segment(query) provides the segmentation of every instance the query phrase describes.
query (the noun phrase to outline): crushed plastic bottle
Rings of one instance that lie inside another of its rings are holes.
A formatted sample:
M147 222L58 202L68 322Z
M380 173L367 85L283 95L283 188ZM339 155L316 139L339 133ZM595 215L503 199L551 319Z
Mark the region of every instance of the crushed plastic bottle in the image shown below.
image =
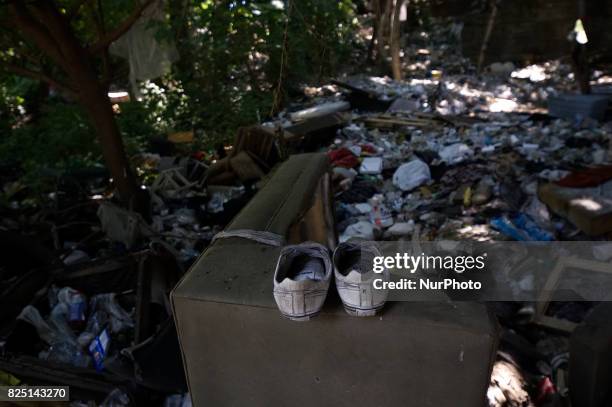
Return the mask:
M554 236L549 232L542 229L527 215L523 213L519 213L516 215L511 217L505 216L495 218L491 220L491 225L506 235L518 241L550 241L554 240Z
M67 304L60 302L52 309L48 319L49 325L56 333L56 338L55 342L67 342L72 344L76 344L76 338L68 320L69 308Z
M128 328L134 328L134 322L130 314L127 313L117 302L115 293L105 293L96 295L91 298L90 305L91 309L95 311L104 311L108 316L110 329L112 333L116 333Z
M48 350L44 351L39 354L40 358L51 362L67 364L82 368L89 366L91 358L85 353L82 350L79 346L68 342L56 342Z
M174 394L167 397L164 402L163 407L192 407L191 398L189 392L184 394Z
M101 310L97 310L91 314L88 320L87 325L84 331L78 336L77 341L83 348L86 348L92 341L102 330L108 323L109 317L106 311Z
M384 204L384 198L381 194L377 194L372 197L369 202L372 208L370 215L370 221L375 225L380 228L386 228L390 226L394 223L393 218L390 211Z
M213 193L213 194L210 199L206 206L207 211L210 213L218 213L223 211L224 209L224 202L225 204L224 196L220 193Z
M110 337L106 328L98 336L96 336L89 346L88 350L92 358L95 369L99 372L103 370L105 361L110 343Z
M67 321L71 327L78 330L83 329L86 322L86 318L85 314L87 306L87 301L85 296L80 292L70 287L64 287L58 292L57 296L59 303L67 305Z
M128 395L122 390L117 387L110 392L100 405L100 407L126 407L130 405L130 399Z

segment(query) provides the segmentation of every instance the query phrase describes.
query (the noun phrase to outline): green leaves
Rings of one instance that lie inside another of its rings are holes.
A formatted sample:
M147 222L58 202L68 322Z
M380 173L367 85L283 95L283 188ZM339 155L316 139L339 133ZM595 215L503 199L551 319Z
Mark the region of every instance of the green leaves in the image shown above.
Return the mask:
M342 62L347 60L352 46L354 13L352 1L306 0L187 0L179 2L166 2L167 21L153 23L157 40L175 41L181 59L174 64L172 73L153 82L140 83L144 100L121 104L117 119L129 155L147 149L150 138L174 131L195 130L204 148L232 140L238 127L266 120L272 108L274 92L278 87L281 91L281 99L286 101L288 93L304 84L334 75ZM93 132L76 104L51 98L36 96L37 82L4 75L0 80L0 158L9 158L20 164L31 175L45 168L62 169L101 162L100 151ZM112 29L130 13L136 1L106 0L102 1L103 20L93 3L85 2L75 11L78 0L58 0L63 14L73 17L70 25L83 43L90 44L99 36L100 24L106 30ZM113 79L111 85L123 89L128 88L126 63L111 56ZM0 49L0 58L12 58L18 45L8 36L5 47ZM63 73L51 64L41 61L52 76L62 79ZM19 44L23 50L27 44Z
M188 28L179 39L178 45L182 60L176 67L172 79L180 81L188 98L192 117L190 124L202 129L213 140L230 140L237 127L266 118L272 104L273 91L280 77L283 82L281 89L285 92L306 82L317 81L323 77L333 75L341 62L348 57L351 45L354 13L352 1L304 0L291 0L291 8L288 1L206 1L192 1L182 26ZM283 46L287 26L286 54L283 59ZM281 78L281 62L284 58L287 65Z

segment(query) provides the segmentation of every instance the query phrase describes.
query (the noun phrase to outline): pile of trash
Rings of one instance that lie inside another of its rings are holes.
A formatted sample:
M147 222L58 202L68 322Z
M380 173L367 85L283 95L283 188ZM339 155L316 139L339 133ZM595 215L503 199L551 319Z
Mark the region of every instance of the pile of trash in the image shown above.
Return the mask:
M475 123L469 127L458 128L451 125L438 130L408 126L394 130L376 128L377 121L359 117L340 132L328 152L338 186L337 209L343 241L352 236L390 240L410 236L417 225L422 235L434 238L467 237L477 228L482 235L487 229L494 229L513 240L547 240L576 238L580 232L570 223L552 213L540 200L538 186L559 182L572 173L572 168L581 168L595 164L602 165L610 161L609 134L601 128L575 130L570 123L552 119L548 124L528 115ZM500 238L495 232L489 238Z
M101 402L105 393L108 397L101 405L112 406L159 402L169 406L189 406L190 402L185 381L177 336L171 313L169 293L184 272L206 248L216 234L223 229L259 189L259 183L280 159L276 143L276 135L259 126L240 128L233 144L214 154L203 152L191 153L160 150L140 155L133 163L144 182L143 189L150 198L150 212L138 213L115 201L106 171L94 171L66 182L60 179L55 192L32 204L28 203L24 188L6 196L10 205L0 223L0 235L6 254L0 272L0 291L7 305L0 313L0 364L0 373L20 372L10 380L25 381L41 368L47 369L49 379L82 390L84 396ZM73 370L89 377L82 385L69 377ZM189 136L173 134L168 137L169 142L181 142ZM151 359L151 352L164 353L163 361Z
M564 114L557 114L552 103L573 86L571 68L556 61L518 69L513 64L493 64L482 76L456 66L445 69L441 58L437 63L420 64L418 73L404 82L362 75L325 85L308 104L291 108L266 125L271 128L290 129L317 121L324 123L331 114L341 118L319 140L332 165L338 233L340 242L355 238L382 241L410 240L415 241L458 240L495 241L577 241L610 240L612 233L612 125L600 116L591 114L590 101L569 95ZM567 396L567 375L569 356L569 332L528 323L534 312L533 304L500 304L496 311L503 327L502 341L491 379L488 397L490 406L516 405L541 406ZM594 305L567 301L551 306L548 313L556 319L580 323ZM603 83L610 78L598 71L594 76ZM429 59L431 52L412 50ZM611 257L599 254L600 261L609 261Z
M460 27L450 23L433 25L429 31L406 34L402 48L406 62L403 68L406 79L402 81L362 74L338 80L309 93L315 96L303 106L294 105L266 125L272 128L289 129L342 113L343 122L335 127L327 148L337 185L337 212L342 241L354 236L387 240L411 238L414 233L426 239L478 237L482 239L543 240L579 240L604 235L612 230L609 224L597 230L587 227L582 214L566 213L552 202L572 192L579 197L597 195L596 204L605 206L610 194L607 188L598 188L609 180L588 184L599 191L578 191L558 190L550 185L566 188L586 187L563 179L580 170L612 162L612 124L604 120L600 106L606 107L610 98L604 87L612 79L604 72L594 71L594 98L569 93L576 87L571 67L557 60L521 67L509 62L493 63L480 75L458 50Z
M151 220L146 220L139 214L121 207L108 200L100 200L97 213L103 233L111 240L122 244L130 251L144 244L160 245L169 251L186 267L197 257L210 242L215 234L219 232L248 201L256 191L256 184L271 168L278 159L273 134L258 126L240 128L233 146L229 147L223 158L206 160L203 156L164 156L150 153L140 156L140 167L149 174L151 181L147 191L151 199Z
M106 359L127 345L132 341L134 325L133 310L129 313L119 304L116 294L112 293L98 294L93 296L88 300L84 294L70 287L59 288L52 286L48 293L48 305L51 310L47 317L43 318L37 308L31 305L26 306L16 319L30 323L36 330L39 337L46 346L39 354L39 358L50 362L68 364L82 368L93 367L97 371L103 371Z

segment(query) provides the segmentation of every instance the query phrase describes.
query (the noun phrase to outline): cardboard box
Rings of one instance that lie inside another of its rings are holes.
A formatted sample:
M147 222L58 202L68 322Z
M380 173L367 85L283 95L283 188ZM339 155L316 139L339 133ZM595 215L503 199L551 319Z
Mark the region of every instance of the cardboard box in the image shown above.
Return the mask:
M194 406L362 406L467 407L484 406L497 343L497 324L482 303L388 303L380 316L363 318L346 315L332 283L321 315L308 322L289 321L280 315L272 295L274 269L280 249L239 238L224 238L216 241L195 263L171 294L174 313L191 395ZM306 154L292 157L277 170L265 186L229 226L228 230L249 228L272 231L289 236L292 241L318 236L318 241L326 238L321 228L329 225L329 198L323 193L327 171L327 158L320 154Z
M609 181L599 186L591 188L571 188L563 187L553 184L544 184L539 186L538 191L538 196L541 201L550 207L553 212L567 219L579 229L590 236L598 236L612 231L612 181Z

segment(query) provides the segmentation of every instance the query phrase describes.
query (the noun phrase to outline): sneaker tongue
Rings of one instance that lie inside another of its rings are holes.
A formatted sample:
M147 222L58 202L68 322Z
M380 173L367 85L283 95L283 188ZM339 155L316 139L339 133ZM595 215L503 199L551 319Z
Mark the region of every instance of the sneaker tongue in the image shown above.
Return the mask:
M323 280L325 278L325 274L324 265L322 260L318 258L310 258L305 261L299 265L291 277L291 280L296 281L310 280L319 281Z
M358 266L355 266L351 267L348 273L348 274L353 273L363 274L365 272L361 269L362 268Z
M367 280L366 273L359 269L351 269L346 276L347 280L354 282L362 282L364 278Z

